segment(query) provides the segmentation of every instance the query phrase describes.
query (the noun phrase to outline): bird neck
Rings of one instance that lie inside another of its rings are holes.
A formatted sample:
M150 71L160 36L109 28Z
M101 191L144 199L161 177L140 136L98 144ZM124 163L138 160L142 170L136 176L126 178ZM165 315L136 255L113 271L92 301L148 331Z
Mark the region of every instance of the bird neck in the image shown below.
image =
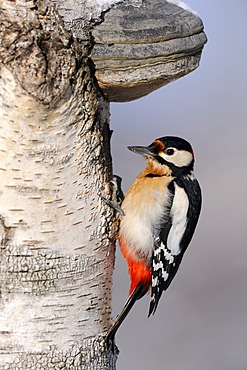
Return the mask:
M143 177L155 177L170 176L172 171L171 170L167 165L161 164L155 160L152 160L154 159L148 157L147 160L147 165L145 169L144 169L142 173Z

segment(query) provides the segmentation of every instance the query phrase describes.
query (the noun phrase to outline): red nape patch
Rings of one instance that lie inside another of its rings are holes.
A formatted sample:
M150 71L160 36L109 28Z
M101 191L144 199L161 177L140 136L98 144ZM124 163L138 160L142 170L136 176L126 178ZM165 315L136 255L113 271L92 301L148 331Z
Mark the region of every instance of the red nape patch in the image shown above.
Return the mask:
M147 292L150 286L151 286L151 282L152 278L151 269L146 265L145 261L141 261L135 260L133 255L129 250L126 244L121 236L120 237L119 241L120 245L121 251L128 265L128 269L131 281L131 284L129 294L131 294L140 281L141 282L142 282L144 286L147 286Z

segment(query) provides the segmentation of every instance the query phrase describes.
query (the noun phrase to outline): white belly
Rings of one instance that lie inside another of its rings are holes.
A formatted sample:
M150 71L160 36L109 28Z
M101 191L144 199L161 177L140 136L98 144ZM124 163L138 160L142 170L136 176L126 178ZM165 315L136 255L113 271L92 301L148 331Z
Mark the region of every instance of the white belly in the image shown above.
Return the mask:
M153 251L154 238L159 235L161 220L165 218L166 216L165 212L166 208L169 204L171 196L169 191L166 186L164 190L148 189L141 192L127 193L122 205L122 208L125 214L121 222L120 229L120 234L125 240L126 244L132 253L141 258L151 258Z

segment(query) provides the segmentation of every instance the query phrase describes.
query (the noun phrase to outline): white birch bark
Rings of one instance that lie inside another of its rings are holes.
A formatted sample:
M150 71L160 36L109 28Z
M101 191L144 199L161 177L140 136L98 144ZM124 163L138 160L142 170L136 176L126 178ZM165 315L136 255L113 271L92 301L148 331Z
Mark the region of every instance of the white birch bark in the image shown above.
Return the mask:
M111 285L114 257L113 212L102 200L101 196L110 197L109 181L111 177L111 161L109 149L108 103L101 97L94 87L87 58L82 59L80 50L66 53L67 43L71 41L59 22L54 27L52 40L47 33L55 14L46 10L46 15L41 19L41 10L34 7L35 3L15 3L7 2L1 5L4 17L1 21L2 39L2 55L0 91L1 96L0 143L1 283L0 320L0 369L46 369L50 368L79 369L115 369L115 357L107 352L102 336L110 324ZM58 46L57 52L53 56L46 52L45 45L38 44L39 39L45 40L46 35L51 47ZM62 70L53 75L60 66Z
M1 220L1 298L0 321L0 369L5 364L13 364L10 369L20 365L22 369L28 368L26 353L29 361L36 361L38 354L42 353L43 369L51 363L64 363L64 367L75 356L74 361L83 363L81 349L109 327L111 290L111 279L113 264L113 246L108 237L112 220L110 211L102 202L100 195L104 193L104 187L109 176L109 153L102 153L102 140L107 141L107 127L100 127L98 120L92 128L92 118L83 107L85 102L91 113L95 108L77 92L79 99L70 92L52 109L44 106L24 92L7 68L2 67L1 72L2 109L0 133L0 182L1 194L0 198ZM107 119L107 103L106 110L101 118ZM83 82L78 78L78 86Z

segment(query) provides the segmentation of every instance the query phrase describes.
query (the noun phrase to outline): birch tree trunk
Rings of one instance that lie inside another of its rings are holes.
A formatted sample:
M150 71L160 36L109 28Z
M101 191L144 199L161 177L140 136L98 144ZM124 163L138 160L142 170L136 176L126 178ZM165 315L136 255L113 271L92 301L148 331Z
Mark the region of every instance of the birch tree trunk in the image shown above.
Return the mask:
M98 11L92 23L92 3L65 2L53 1L0 0L0 50L1 54L0 77L0 230L1 246L0 273L1 285L0 308L0 369L115 369L116 355L106 348L103 335L110 325L112 275L114 263L114 242L117 236L117 226L114 212L102 201L102 197L111 198L112 166L110 152L109 103L105 96L120 96L119 100L125 100L120 81L111 88L108 81L106 92L95 85L94 67L89 57L93 46L92 36L93 26L101 22L103 12L109 10L109 6ZM189 72L198 66L201 50L205 42L205 38L197 42L198 47L186 70L183 65L176 77L172 76L171 80ZM140 96L156 88L145 86ZM84 15L77 21L78 6ZM137 98L138 81L133 96L126 99ZM97 52L91 55L98 61ZM173 72L180 67L173 65Z
M111 280L114 258L113 211L102 202L101 194L109 198L108 184L111 177L111 159L109 149L108 103L99 94L94 87L87 57L66 31L53 8L39 9L39 5L31 2L8 2L3 3L1 22L3 37L1 76L0 164L1 254L0 369L46 369L50 368L97 369L114 368L114 358L104 354L104 343L100 335L109 327L111 291Z

